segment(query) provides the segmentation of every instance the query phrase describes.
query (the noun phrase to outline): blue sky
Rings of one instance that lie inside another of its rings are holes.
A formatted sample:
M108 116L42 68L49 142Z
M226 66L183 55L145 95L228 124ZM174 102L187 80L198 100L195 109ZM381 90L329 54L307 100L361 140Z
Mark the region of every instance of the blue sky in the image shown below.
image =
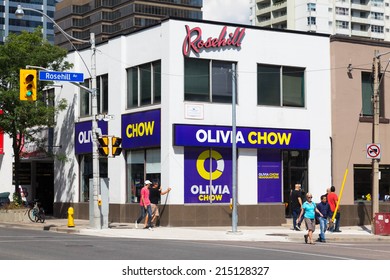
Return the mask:
M250 24L249 18L250 12L250 0L203 0L203 20L211 20L216 21L236 23L245 24Z

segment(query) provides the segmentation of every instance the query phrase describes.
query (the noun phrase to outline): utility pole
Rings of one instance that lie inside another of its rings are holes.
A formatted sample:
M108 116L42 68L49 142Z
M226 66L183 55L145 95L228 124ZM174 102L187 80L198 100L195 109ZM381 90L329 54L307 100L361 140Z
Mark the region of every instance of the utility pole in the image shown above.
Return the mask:
M380 73L380 56L377 49L374 53L373 67L374 77L373 100L373 114L372 137L372 144L378 144L379 140L379 130L380 106L379 94L380 82L379 77ZM379 158L373 158L372 161L372 209L371 230L372 234L375 234L375 214L379 212Z
M89 43L91 46L91 89L86 89L91 95L91 103L92 125L92 159L93 167L92 190L93 198L89 203L93 210L90 214L90 225L96 229L102 229L102 224L101 211L98 203L98 199L100 192L100 183L99 160L97 137L98 128L97 117L98 106L97 97L97 89L96 58L95 34L90 32L90 40L84 40L76 38L67 33L49 16L41 11L32 8L28 8L18 5L14 15L18 18L22 18L24 15L24 10L31 11L40 14L51 21L73 46L72 40L84 43ZM76 52L79 51L75 48Z

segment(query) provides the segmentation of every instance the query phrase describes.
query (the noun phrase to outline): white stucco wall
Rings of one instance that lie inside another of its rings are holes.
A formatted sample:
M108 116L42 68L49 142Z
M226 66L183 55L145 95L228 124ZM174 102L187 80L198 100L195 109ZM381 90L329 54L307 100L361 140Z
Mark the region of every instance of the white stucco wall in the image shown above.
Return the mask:
M238 97L237 114L237 126L298 129L310 129L311 143L309 166L309 190L317 199L331 183L330 140L331 133L330 114L330 77L329 38L325 36L263 30L247 26L240 50L233 48L203 51L197 56L202 59L211 59L237 62L238 79L237 84ZM109 74L109 114L115 115L115 119L109 122L108 134L121 135L121 114L161 108L161 186L174 188L169 197L169 204L184 204L184 148L172 146L172 124L176 123L214 125L231 125L231 104L202 103L205 117L201 120L185 119L185 105L184 98L184 57L182 53L182 45L186 32L185 25L202 28L204 38L218 37L224 25L170 20L157 26L125 36L115 38L97 47L97 75ZM306 68L305 86L306 108L290 108L257 106L257 63L302 67ZM79 113L78 88L68 83L63 83L64 89L56 89L57 97L67 97L72 108L60 116L55 138L57 144L67 145L66 152L69 158L67 163L55 163L55 177L56 201L78 201L79 183L78 163L74 154L74 124L65 129L62 123L79 121ZM161 105L146 106L131 110L126 110L126 68L149 62L161 60L162 73L161 77L162 95ZM257 149L240 149L238 153L238 199L240 204L257 204ZM124 156L109 159L110 203L125 203L126 195L126 166ZM72 71L85 73L85 78L89 77L77 54L71 53L68 59L76 65ZM90 67L90 50L79 51ZM237 27L230 25L227 32L232 32Z

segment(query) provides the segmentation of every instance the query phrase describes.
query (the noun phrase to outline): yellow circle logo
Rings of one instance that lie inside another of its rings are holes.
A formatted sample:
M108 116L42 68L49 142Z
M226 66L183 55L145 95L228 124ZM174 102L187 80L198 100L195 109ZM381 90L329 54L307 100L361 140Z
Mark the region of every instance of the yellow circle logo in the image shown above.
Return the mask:
M221 154L215 150L211 150L211 154L209 150L204 150L199 156L196 163L197 170L199 174L203 179L208 180L215 180L219 178L222 174L224 170L224 161ZM205 163L206 159L210 159L210 162L212 159L216 160L217 166L216 170L212 172L205 169Z

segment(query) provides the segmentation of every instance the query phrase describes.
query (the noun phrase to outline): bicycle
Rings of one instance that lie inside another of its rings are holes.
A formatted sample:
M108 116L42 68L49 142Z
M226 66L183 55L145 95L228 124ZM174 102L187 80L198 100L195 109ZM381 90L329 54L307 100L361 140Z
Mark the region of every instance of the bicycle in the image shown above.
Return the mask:
M38 202L38 200L34 200L34 206L28 210L28 216L31 221L34 222L38 223L39 222L44 223L45 221L45 212Z

